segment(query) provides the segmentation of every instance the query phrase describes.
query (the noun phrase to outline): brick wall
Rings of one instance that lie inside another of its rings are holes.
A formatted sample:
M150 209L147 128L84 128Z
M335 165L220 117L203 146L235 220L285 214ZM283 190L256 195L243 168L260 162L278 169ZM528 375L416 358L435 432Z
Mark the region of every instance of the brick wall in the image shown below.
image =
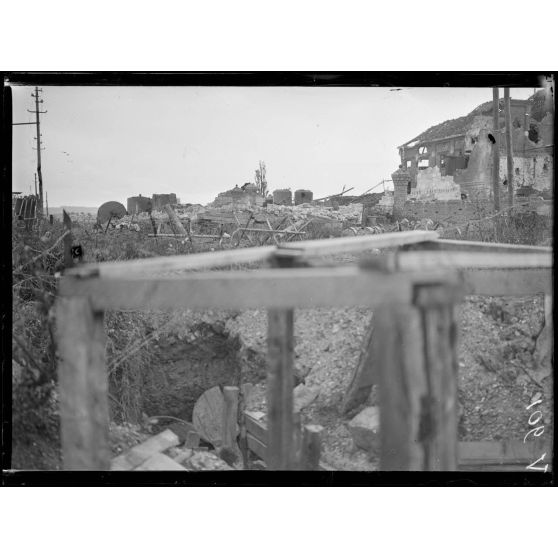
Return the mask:
M394 191L393 200L394 198L393 213L394 217L398 218L407 200L407 191L409 183L411 179L409 172L400 168L390 176L392 176Z
M435 222L439 221L451 223L458 226L490 215L494 213L493 204L490 200L485 201L473 202L467 200L465 201L433 201L427 202L409 201L405 203L400 213L401 217L409 220L416 221L422 219L431 219ZM534 198L524 199L518 197L514 201L514 212L536 212L540 214L550 213L550 207L552 202L546 202L542 200ZM505 198L502 196L502 209L506 206Z

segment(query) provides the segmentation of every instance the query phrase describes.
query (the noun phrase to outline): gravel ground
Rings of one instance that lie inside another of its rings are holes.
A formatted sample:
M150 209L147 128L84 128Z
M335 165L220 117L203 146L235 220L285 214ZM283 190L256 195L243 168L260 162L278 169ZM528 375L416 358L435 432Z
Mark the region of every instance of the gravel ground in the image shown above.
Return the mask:
M532 410L526 408L532 401L543 398L539 406L543 418L536 426L545 425L544 438L552 440L552 376L550 366L540 367L532 355L543 318L543 296L519 298L469 297L458 307L459 334L459 405L460 409L459 436L463 441L498 440L522 440L532 428L528 423ZM357 362L365 331L373 313L367 308L334 308L326 309L296 310L295 315L295 373L307 386L320 388L319 397L302 412L302 423L315 423L324 427L323 460L336 469L351 470L375 470L378 465L378 457L355 447L346 425L349 418L340 415L339 406ZM267 319L265 310L242 312L227 325L229 331L239 337L242 344L259 357L259 362L265 362ZM265 411L265 384L263 380L257 387L252 405L253 410ZM332 258L339 264L354 261L353 255ZM375 389L368 401L377 402Z
M493 440L522 440L534 428L527 423L534 409L526 409L532 401L543 400L537 407L543 416L536 426L544 426L543 437L550 442L552 438L552 376L549 365L541 367L533 356L536 335L540 332L543 316L543 298L539 296L518 298L468 297L458 308L459 334L459 438L468 441ZM295 310L295 371L297 382L304 382L306 386L319 389L318 397L301 412L302 422L324 426L322 459L333 468L343 470L377 470L378 456L356 448L346 425L355 413L344 418L338 410L356 365L366 329L372 317L372 310L365 308L326 308ZM243 381L251 381L255 386L250 405L251 410L265 411L265 388L267 312L264 308L237 313L218 313L214 318L223 323L226 333L240 343L238 357ZM326 258L333 264L353 263L358 257L350 253ZM377 404L377 394L374 388L368 404ZM196 321L197 313L193 312L191 318Z

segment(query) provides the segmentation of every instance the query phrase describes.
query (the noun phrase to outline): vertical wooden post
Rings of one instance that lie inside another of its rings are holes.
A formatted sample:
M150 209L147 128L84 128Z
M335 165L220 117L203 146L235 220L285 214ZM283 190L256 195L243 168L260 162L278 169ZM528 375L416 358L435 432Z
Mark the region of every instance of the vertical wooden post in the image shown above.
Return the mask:
M439 286L419 287L416 292L415 303L421 313L422 331L424 348L426 377L428 393L421 410L421 427L420 434L424 450L425 470L434 471L457 471L457 449L458 445L457 428L457 376L458 370L457 347L457 328L454 304L456 298L450 286L440 285Z
M71 248L73 240L72 229L72 222L70 217L68 213L63 209L63 225L65 230L68 234L64 238L64 265L66 269L70 268L74 266L73 259L71 253Z
M56 307L57 341L59 354L58 371L61 431L64 470L110 470L108 389L108 376L105 363L105 349L106 341L103 324L103 312L94 312L87 298L59 298Z
M375 314L376 322L373 349L376 356L380 383L380 431L381 445L380 470L402 470L451 471L457 469L457 412L456 403L457 383L456 328L453 310L454 294L443 286L425 286L417 289L415 306L397 305L378 308Z
M293 309L268 309L268 364L267 387L268 439L268 455L267 464L269 469L287 470L292 466L293 427L293 359L293 335L294 313Z
M305 425L303 433L301 468L303 470L318 470L321 451L321 436L323 431L323 427L316 425Z
M377 370L379 374L380 418L380 438L381 442L380 471L404 471L423 470L424 466L423 452L419 437L421 402L427 393L424 356L418 308L404 305L379 306L375 311L375 332L372 351L376 356Z
M507 164L508 199L508 203L510 207L513 205L513 191L514 171L512 135L511 109L510 92L509 86L504 89L504 102L506 134Z
M494 86L493 91L493 133L495 142L493 148L493 184L494 206L494 210L498 211L500 208L499 170L499 126L499 88Z

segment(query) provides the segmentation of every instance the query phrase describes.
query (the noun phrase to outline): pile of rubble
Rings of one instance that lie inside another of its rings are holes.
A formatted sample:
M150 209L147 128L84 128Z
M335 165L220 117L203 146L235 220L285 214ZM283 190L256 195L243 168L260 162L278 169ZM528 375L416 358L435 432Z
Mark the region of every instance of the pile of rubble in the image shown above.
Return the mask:
M111 462L111 470L135 470L139 471L166 470L196 471L207 470L232 470L234 469L218 456L215 452L199 446L193 447L189 438L184 439L168 428L126 452L114 458Z
M289 206L270 204L265 208L266 212L276 215L292 214L296 219L302 219L332 220L348 222L355 224L362 224L363 203L355 203L339 206L335 208L322 205L317 205L309 203L305 203L299 205Z

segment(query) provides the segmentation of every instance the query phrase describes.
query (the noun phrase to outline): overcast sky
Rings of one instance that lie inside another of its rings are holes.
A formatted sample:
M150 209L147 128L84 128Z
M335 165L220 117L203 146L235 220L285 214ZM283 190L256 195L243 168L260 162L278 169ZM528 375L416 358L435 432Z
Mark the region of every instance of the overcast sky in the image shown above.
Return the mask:
M209 87L43 87L41 109L49 112L41 116L43 184L51 207L65 205L97 207L110 199L125 202L131 195L175 192L183 203L209 203L222 191L253 180L259 159L266 162L269 188L312 189L315 198L339 192L344 185L356 188L351 194L360 193L389 177L399 164L397 147L433 125L468 113L481 103L492 99L492 89L408 88L393 90L385 88ZM36 171L35 126L15 126L13 136L13 190L29 193ZM14 122L33 121L34 115L26 111L34 108L31 87L13 87ZM524 99L533 93L533 89L511 89L511 98Z

